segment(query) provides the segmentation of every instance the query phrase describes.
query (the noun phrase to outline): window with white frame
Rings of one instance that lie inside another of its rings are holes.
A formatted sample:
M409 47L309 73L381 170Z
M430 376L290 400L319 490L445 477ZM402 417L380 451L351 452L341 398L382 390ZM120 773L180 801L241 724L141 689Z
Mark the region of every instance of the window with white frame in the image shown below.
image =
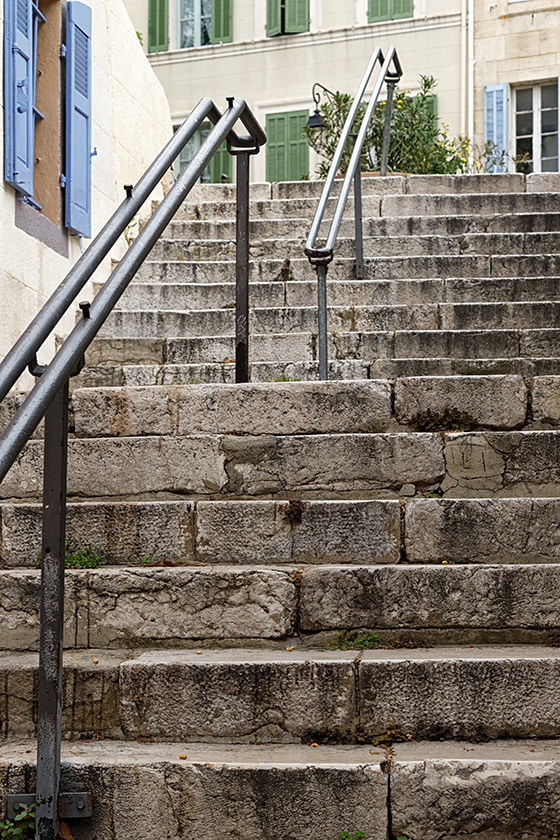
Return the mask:
M187 48L204 46L212 42L212 0L179 0L178 22L179 26L179 48Z
M559 172L559 88L558 81L515 89L515 149L516 169L520 172Z

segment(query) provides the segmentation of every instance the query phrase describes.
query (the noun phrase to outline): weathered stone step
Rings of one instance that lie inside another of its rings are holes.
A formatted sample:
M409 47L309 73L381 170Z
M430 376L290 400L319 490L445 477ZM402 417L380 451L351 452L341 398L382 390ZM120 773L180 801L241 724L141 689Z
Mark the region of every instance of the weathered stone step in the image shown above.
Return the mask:
M318 202L316 198L301 197L268 200L256 199L250 201L249 215L251 220L260 219L276 219L305 218L311 221L316 211ZM230 220L235 219L236 200L206 200L196 201L189 198L177 212L174 218L178 221L189 220ZM363 195L363 217L380 217L381 196L377 195ZM325 216L332 218L336 207L336 197L328 201ZM349 199L345 209L345 218L353 218L354 208L353 199ZM539 212L555 210L544 205Z
M390 195L382 197L380 216L458 215L529 213L560 212L560 195L557 191L547 193L498 193L421 195Z
M329 330L358 332L435 330L526 329L556 328L560 321L560 301L524 301L513 303L464 303L350 306L346 307L328 306L328 326ZM100 332L101 336L123 338L149 338L224 335L234 335L235 310L230 309L166 310L128 310L112 311ZM316 331L317 321L317 306L302 307L256 307L250 310L249 319L250 334L289 332L299 333Z
M560 278L551 278L477 279L362 281L331 281L328 286L328 299L331 306L358 306L370 304L402 304L460 302L516 302L560 299ZM131 284L119 302L120 309L205 309L231 307L235 302L235 283L135 283ZM270 282L253 282L250 288L250 305L254 307L296 307L317 305L317 280L306 281Z
M273 434L323 434L386 431L399 425L416 427L425 414L441 419L448 412L460 412L465 423L496 428L517 428L526 423L529 402L536 417L544 416L549 403L560 402L560 377L537 378L531 386L519 376L481 377L404 377L391 385L387 379L349 382L253 383L230 385L199 385L94 389L76 389L72 396L73 427L76 437L131 437L147 435L222 434L252 435Z
M439 278L524 278L560 275L560 255L474 255L460 255L404 256L364 258L364 280L389 280ZM163 282L216 283L231 282L234 278L235 265L232 260L222 260L193 262L185 260L146 262L136 276L144 282ZM251 260L249 271L250 282L272 282L288 280L313 282L317 274L304 257L290 259L289 267L281 253L278 259ZM355 281L355 259L338 256L329 267L328 280Z
M368 236L439 235L459 236L468 233L538 233L558 231L560 227L560 213L519 213L476 215L424 216L397 217L363 218L363 233ZM172 221L165 232L166 238L179 239L236 239L236 222L232 219ZM250 237L255 238L307 238L310 227L310 219L292 216L288 218L256 219L250 220ZM347 217L341 223L339 235L343 237L354 237L354 220Z
M300 647L302 643L319 645L328 639L336 646L349 631L366 629L375 635L370 644L392 646L395 634L423 634L417 645L442 641L446 644L498 641L502 643L541 642L553 639L560 629L558 565L469 565L409 565L282 567L261 568L221 566L161 568L112 568L66 572L65 588L66 600L65 640L68 648L198 647L200 643L274 645L275 641ZM39 650L40 571L19 570L0 571L1 589L12 605L0 607L0 625L4 650ZM18 604L16 623L13 604Z
M362 360L367 364L375 365L379 360L392 359L510 359L520 358L553 360L558 358L560 345L560 329L548 329L446 330L396 331L370 333L338 331L329 335L329 356L331 360ZM88 367L108 368L112 365L144 365L163 366L234 362L235 344L233 336L197 336L181 338L96 338L85 356ZM261 335L257 334L250 337L250 358L254 364L259 361L282 362L310 362L317 359L316 328L310 332ZM124 384L122 379L109 384Z
M434 498L394 500L344 501L289 501L109 502L70 503L68 510L69 553L91 549L101 565L124 565L141 567L191 565L255 565L261 569L276 565L328 564L367 565L403 562L416 564L465 563L481 564L560 563L560 500L552 498L451 500ZM42 509L38 503L0 504L1 529L0 566L34 568L40 551Z
M460 236L431 234L423 236L408 235L402 230L401 235L389 236L363 236L364 255L369 258L399 256L463 255L536 254L560 252L560 232L536 233L468 233ZM153 247L151 255L154 260L207 261L235 259L236 245L234 240L189 240L177 238L160 238ZM280 252L285 256L293 259L302 256L305 246L305 238L285 238L280 241L276 238L262 239L253 238L250 243L250 256L251 260L273 258ZM354 236L345 238L338 236L335 252L337 257L352 257L356 254Z
M236 498L241 497L266 498L395 498L432 490L451 498L518 496L557 497L560 493L560 431L538 431L327 434L238 436L231 435L150 436L127 438L72 439L69 444L68 493L75 498L159 498ZM34 498L42 488L42 441L30 441L0 487L0 498ZM103 463L103 470L92 470L91 464Z
M560 672L560 650L544 647L443 648L428 650L364 651L360 657L350 652L249 651L149 652L121 664L119 677L121 723L127 737L198 740L210 738L232 741L283 742L305 738L329 737L336 741L361 729L375 737L393 726L415 738L443 738L558 737L560 733L560 712L555 700Z
M396 378L404 376L505 375L518 375L530 379L537 376L560 375L560 358L525 358L521 357L478 359L464 358L441 358L407 358L381 359L368 365L369 378ZM307 371L302 370L298 379L318 379L318 363L297 363L296 366L285 365L285 376L297 376L299 372L298 365L314 365L308 376L304 375ZM217 371L213 371L215 379L211 380L209 370L203 369L209 379L205 379L202 370L196 371L197 366L191 365L188 373L184 372L182 381L225 381L218 377ZM125 374L118 383L114 383L110 372L102 384L124 384ZM252 370L256 369L256 374L252 374L252 381L256 380L260 365L254 365ZM133 375L129 375L130 385L133 381ZM152 384L157 384L157 374ZM328 378L338 378L333 375Z

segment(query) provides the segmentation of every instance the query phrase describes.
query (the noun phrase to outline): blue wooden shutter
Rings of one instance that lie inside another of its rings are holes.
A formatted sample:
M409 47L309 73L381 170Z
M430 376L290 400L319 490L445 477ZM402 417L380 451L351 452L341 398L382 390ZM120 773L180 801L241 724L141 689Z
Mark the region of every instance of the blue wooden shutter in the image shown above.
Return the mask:
M233 0L213 0L212 7L212 43L224 43L232 41L233 31L233 7L232 9Z
M286 0L285 7L285 33L290 34L300 33L309 31L309 0Z
M34 119L34 92L35 82L33 70L33 37L32 0L5 0L4 5L4 132L5 154L5 180L13 186L17 191L26 196L33 196Z
M76 0L68 3L67 28L66 91L66 159L65 224L73 232L87 237L91 237L91 24L92 20L91 9L82 3Z
M484 93L484 142L491 141L506 154L508 146L507 133L507 117L508 85L504 84L485 86ZM497 173L507 171L507 161L501 166L495 165L491 171Z
M282 30L281 25L281 0L266 0L267 4L266 32L268 37L274 36L280 34Z

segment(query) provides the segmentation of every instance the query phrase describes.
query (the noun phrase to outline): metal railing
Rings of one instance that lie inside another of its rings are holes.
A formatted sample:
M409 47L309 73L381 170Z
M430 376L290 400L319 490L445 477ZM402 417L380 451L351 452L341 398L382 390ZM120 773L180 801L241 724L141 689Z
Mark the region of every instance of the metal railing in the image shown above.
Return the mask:
M228 107L222 115L211 99L202 99L135 186L125 186L126 198L103 228L0 365L0 402L5 397L27 367L39 379L0 437L0 483L44 416L45 418L45 449L43 477L43 514L41 580L39 690L36 794L8 796L8 812L13 814L20 803L36 800L36 840L56 840L59 811L74 816L88 816L91 812L88 793L69 793L59 796L60 771L62 672L69 379L82 368L86 351L156 242L225 139L229 152L237 157L236 215L237 233L236 275L236 381L248 381L249 184L249 159L266 141L266 135L243 99L228 97ZM214 123L214 128L120 261L91 304L87 301L80 304L83 316L47 366L37 366L36 353L123 232L205 118ZM232 129L239 119L249 134L240 136Z
M387 83L387 95L380 175L386 175L388 159L393 95L395 86L402 76L402 70L395 47L390 47L385 58L380 48L375 49L358 88L338 142L306 243L305 254L317 271L318 281L318 335L319 379L328 380L327 311L327 287L326 280L328 266L333 259L336 241L352 182L354 183L355 244L356 252L356 278L363 279L364 270L361 178L361 155L368 128L383 84ZM353 149L324 247L317 247L317 239L333 186L346 146L353 139ZM353 125L368 84L378 63L380 69L358 133L352 134Z

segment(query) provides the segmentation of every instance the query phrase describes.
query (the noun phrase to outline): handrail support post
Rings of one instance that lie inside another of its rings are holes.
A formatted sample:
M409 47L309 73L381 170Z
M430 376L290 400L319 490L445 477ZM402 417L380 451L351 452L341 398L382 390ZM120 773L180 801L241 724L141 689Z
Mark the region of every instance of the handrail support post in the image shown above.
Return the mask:
M41 578L39 683L37 750L36 813L36 840L55 840L58 836L58 807L60 778L64 613L65 533L67 474L69 385L67 380L46 412L45 426L43 493L43 518Z
M387 172L389 151L391 123L392 115L394 90L397 82L389 78L387 80L387 89L386 110L385 114L382 156L380 171L380 176L386 176Z
M319 370L319 379L323 381L328 381L328 344L327 321L327 264L317 264L318 286L318 348Z
M364 276L363 232L362 184L361 181L361 156L354 175L354 216L355 238L355 254L356 260L355 271L356 279L362 280ZM351 134L355 145L358 134Z
M235 338L236 347L235 364L235 383L249 382L249 189L249 171L250 155L248 151L237 151L235 154L237 159L236 174L236 293Z

